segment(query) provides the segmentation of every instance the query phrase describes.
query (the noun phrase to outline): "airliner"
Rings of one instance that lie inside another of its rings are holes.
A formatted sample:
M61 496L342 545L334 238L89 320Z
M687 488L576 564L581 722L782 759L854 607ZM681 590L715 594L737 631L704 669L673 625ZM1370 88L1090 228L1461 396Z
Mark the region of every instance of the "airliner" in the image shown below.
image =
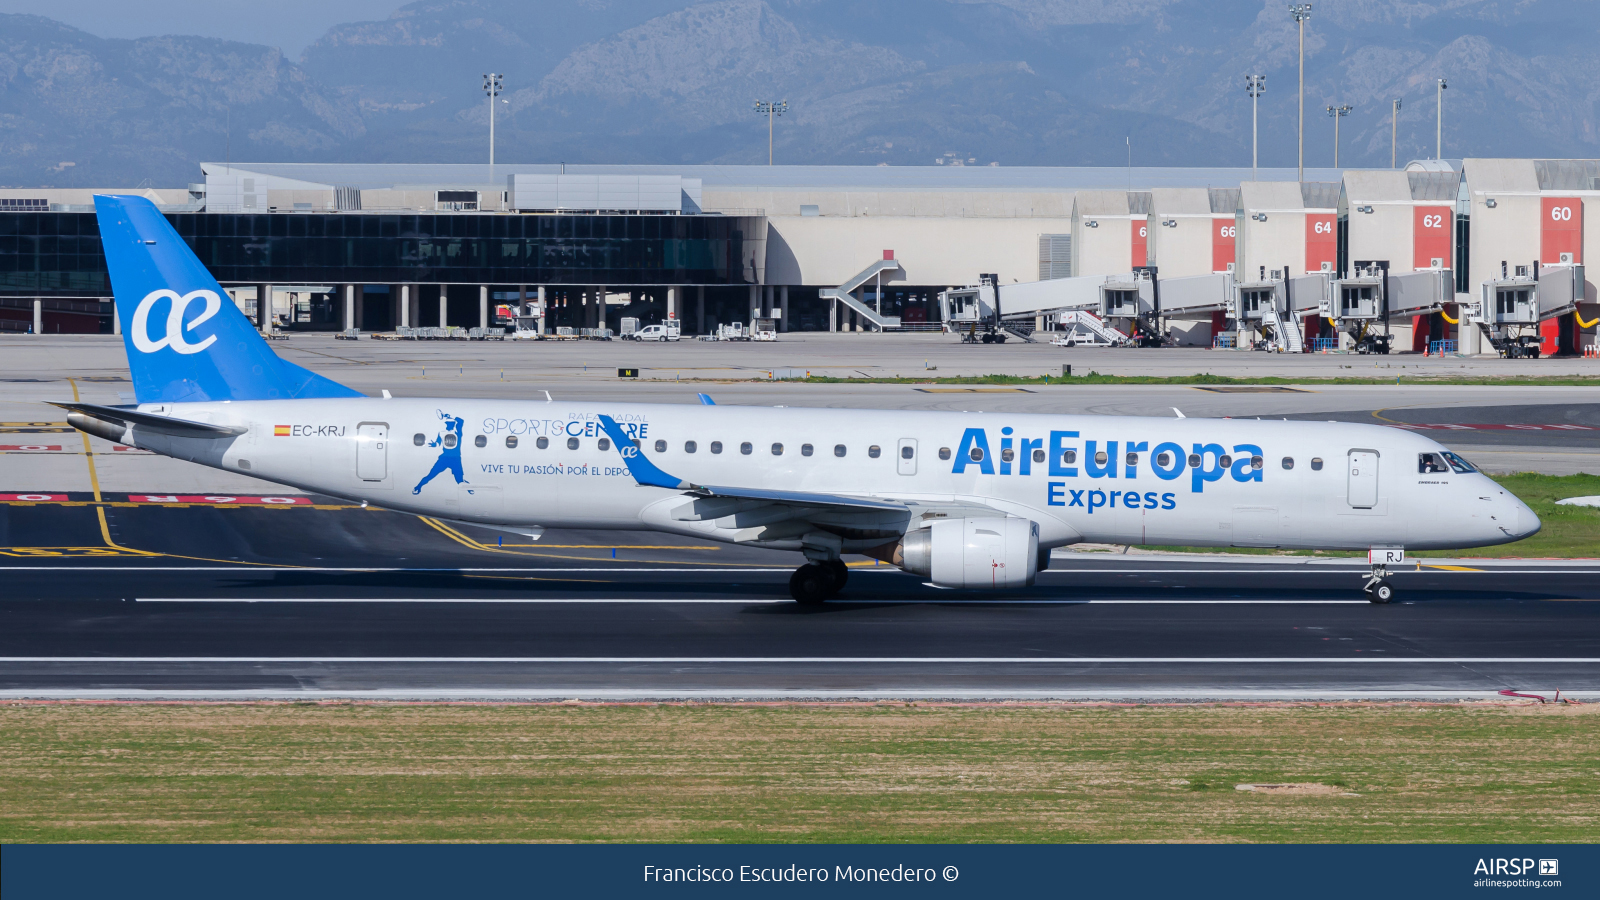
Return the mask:
M411 514L538 535L546 528L637 529L799 553L804 558L790 579L790 594L802 604L823 603L846 586L845 553L876 558L943 588L1010 591L1032 585L1055 547L1081 543L1369 551L1364 593L1379 604L1396 595L1387 570L1411 550L1458 549L1511 542L1536 533L1542 524L1529 508L1458 455L1418 433L1380 425L1244 419L779 408L678 404L528 400L370 397L278 357L149 200L109 195L94 198L134 387L134 405L61 404L74 427L114 442L320 494Z

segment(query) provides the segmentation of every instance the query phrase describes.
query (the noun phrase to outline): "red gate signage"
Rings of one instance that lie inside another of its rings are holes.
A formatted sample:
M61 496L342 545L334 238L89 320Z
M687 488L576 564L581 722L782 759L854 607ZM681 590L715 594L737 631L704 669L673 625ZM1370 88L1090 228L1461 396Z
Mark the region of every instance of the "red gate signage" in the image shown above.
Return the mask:
M1582 264L1583 201L1578 198L1543 197L1541 203L1542 213L1540 262L1547 265L1562 263L1561 254L1569 252L1572 256L1570 263Z
M1236 263L1236 238L1237 226L1235 217L1211 219L1213 262L1213 272L1225 272L1229 264Z
M1149 221L1147 217L1135 217L1131 222L1132 245L1131 252L1131 268L1137 268L1149 265L1148 256L1148 235Z
M1420 206L1414 208L1413 239L1414 255L1413 266L1416 270L1430 268L1434 259L1439 259L1443 268L1452 268L1453 228L1453 209L1447 206Z
M1306 236L1305 269L1308 273L1320 271L1323 263L1328 263L1331 269L1336 260L1337 244L1334 214L1308 213L1306 217Z

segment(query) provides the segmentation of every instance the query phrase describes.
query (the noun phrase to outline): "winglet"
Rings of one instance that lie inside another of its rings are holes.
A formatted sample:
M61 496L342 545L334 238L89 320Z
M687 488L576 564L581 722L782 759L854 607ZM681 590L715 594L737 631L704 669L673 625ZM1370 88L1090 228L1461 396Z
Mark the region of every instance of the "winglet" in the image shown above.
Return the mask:
M669 475L649 461L622 427L611 416L599 415L599 420L621 456L630 473L640 485L682 490L693 490L695 485Z
M714 400L707 394L702 392L697 394L698 397L702 405L708 405L706 406L716 405Z

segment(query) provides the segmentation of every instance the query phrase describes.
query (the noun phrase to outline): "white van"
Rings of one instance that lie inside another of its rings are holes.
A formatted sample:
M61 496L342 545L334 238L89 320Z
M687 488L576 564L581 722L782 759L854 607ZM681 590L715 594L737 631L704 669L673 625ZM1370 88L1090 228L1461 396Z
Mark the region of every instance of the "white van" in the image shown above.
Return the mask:
M633 339L641 341L677 341L681 339L681 324L676 320L670 320L666 323L649 325L637 331L632 335Z

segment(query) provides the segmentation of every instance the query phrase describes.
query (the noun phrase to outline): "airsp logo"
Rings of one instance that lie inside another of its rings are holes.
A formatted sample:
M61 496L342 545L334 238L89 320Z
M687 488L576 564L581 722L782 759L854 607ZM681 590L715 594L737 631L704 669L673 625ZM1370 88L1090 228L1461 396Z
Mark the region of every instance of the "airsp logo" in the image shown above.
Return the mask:
M221 309L221 299L216 293L208 290L197 290L181 296L168 288L149 293L138 304L131 323L130 332L135 347L142 353L154 353L168 346L179 354L193 354L204 350L216 340L216 335L211 335L198 342L190 343L185 339L184 332L192 329L211 318ZM170 308L166 320L165 334L157 340L151 340L148 331L148 320L152 309L162 299L170 299ZM204 309L194 318L185 324L183 320L190 303L198 299L204 299Z

